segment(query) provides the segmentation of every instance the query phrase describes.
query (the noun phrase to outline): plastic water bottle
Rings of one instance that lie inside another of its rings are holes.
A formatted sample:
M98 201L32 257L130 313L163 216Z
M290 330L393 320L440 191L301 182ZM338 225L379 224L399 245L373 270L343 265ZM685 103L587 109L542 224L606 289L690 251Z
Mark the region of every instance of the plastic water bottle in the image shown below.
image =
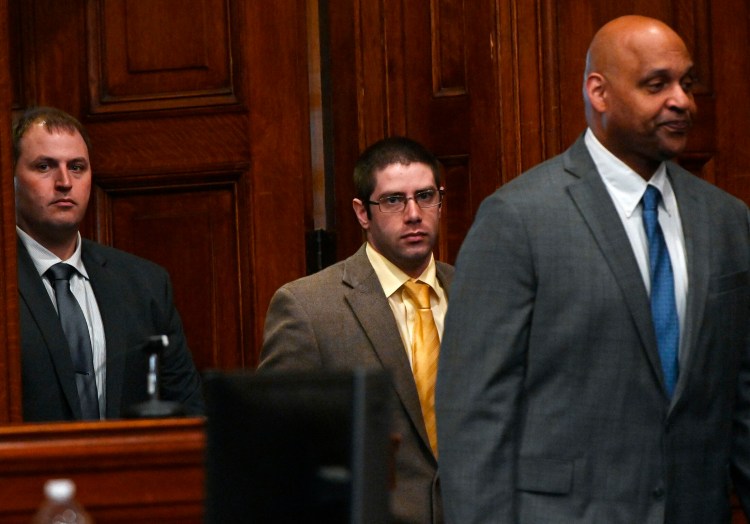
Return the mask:
M32 520L32 524L93 524L92 518L88 515L80 504L75 501L75 494L76 488L74 482L69 479L54 479L46 482L44 487L45 499Z

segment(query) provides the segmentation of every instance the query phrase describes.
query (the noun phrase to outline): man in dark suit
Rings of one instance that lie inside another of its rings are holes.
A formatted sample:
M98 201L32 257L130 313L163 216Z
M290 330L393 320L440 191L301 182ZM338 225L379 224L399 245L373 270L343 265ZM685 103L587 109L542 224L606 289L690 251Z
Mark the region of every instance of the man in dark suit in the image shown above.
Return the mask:
M433 250L437 238L442 197L438 160L421 145L407 138L393 137L374 143L359 157L354 176L357 197L352 201L355 213L368 241L352 256L320 272L285 285L275 293L268 310L260 368L291 370L324 368L347 369L358 367L385 369L389 372L398 402L394 415L394 430L402 438L396 454L396 485L391 498L392 513L396 522L422 523L443 522L438 483L434 423L434 374L431 391L421 401L414 373L421 355L412 352L416 313L405 293L406 281L415 280L429 284L430 308L439 332L447 306L447 292L453 270L449 265L434 261Z
M157 265L129 254L81 238L78 228L87 208L91 186L88 136L79 122L68 114L53 108L29 109L18 121L13 129L15 198L18 239L18 273L23 400L23 416L26 421L51 421L121 417L126 409L149 398L147 379L149 354L144 351L145 342L153 335L168 335L168 345L160 354L161 398L182 403L188 414L201 414L203 409L200 379L186 343L180 319L172 301L172 289L167 271ZM57 299L70 289L81 319L79 339L86 349L77 349L80 344L69 341L71 331ZM71 272L63 288L56 288L53 266Z
M505 185L483 203L458 257L437 382L437 411L443 493L447 521L455 523L710 523L729 522L730 465L744 508L749 507L750 379L748 336L750 297L750 228L747 205L669 161L683 151L695 111L693 63L682 39L666 25L649 17L629 16L613 20L597 32L589 49L583 89L589 130L568 150ZM647 205L658 189L657 211Z

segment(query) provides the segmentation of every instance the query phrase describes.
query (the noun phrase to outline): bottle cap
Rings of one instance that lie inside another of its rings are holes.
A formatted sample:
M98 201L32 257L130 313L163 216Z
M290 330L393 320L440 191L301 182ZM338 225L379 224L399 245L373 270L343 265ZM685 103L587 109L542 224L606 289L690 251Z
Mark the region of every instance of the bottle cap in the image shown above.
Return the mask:
M59 502L66 501L72 499L75 493L76 488L74 482L69 479L51 479L46 482L44 488L45 495L50 499Z

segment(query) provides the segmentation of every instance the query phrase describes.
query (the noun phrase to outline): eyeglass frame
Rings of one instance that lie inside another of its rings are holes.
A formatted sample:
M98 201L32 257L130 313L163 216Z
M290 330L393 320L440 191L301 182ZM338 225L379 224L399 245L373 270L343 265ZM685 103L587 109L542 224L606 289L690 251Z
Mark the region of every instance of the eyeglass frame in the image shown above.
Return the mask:
M445 195L445 189L442 187L435 189L427 189L415 192L414 195L410 196L403 195L403 206L400 210L386 211L380 206L382 200L396 196L402 196L397 193L387 195L380 197L377 201L367 200L368 205L377 205L380 212L388 214L402 213L406 210L409 200L414 200L415 204L421 209L428 209L441 206ZM423 206L416 200L416 196L427 192L437 192L438 196L438 203Z

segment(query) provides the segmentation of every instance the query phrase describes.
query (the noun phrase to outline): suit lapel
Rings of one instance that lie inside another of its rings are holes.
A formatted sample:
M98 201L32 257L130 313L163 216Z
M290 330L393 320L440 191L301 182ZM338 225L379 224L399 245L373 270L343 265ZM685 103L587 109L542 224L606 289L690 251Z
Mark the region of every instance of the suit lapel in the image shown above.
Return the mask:
M345 293L345 298L361 325L384 369L389 372L395 390L400 401L425 444L429 447L429 442L424 425L420 404L412 372L393 313L383 291L377 276L368 260L363 246L358 252L346 261L343 278L343 282L352 288Z
M107 269L107 260L101 252L96 249L96 245L84 239L82 247L82 258L88 274L101 316L105 335L106 353L106 418L115 418L120 416L120 408L124 378L126 350L125 334L122 329L123 323L121 316L122 283Z
M647 356L655 376L664 390L663 375L650 310L650 302L628 237L610 196L581 138L564 156L565 170L581 179L576 183L571 184L567 190L589 228L595 240L606 260L617 282L635 324Z
M688 292L680 358L680 370L674 397L679 398L687 383L692 362L697 358L696 333L696 327L701 325L701 320L704 315L708 294L710 269L707 264L710 259L710 223L704 218L706 206L702 199L702 195L690 190L685 178L693 175L670 163L668 169L672 186L677 200L684 236L688 277Z
M17 243L18 257L18 288L20 298L28 309L41 334L44 339L61 388L75 419L81 419L82 417L75 379L75 372L66 339L55 308L45 287L28 252L19 238Z

